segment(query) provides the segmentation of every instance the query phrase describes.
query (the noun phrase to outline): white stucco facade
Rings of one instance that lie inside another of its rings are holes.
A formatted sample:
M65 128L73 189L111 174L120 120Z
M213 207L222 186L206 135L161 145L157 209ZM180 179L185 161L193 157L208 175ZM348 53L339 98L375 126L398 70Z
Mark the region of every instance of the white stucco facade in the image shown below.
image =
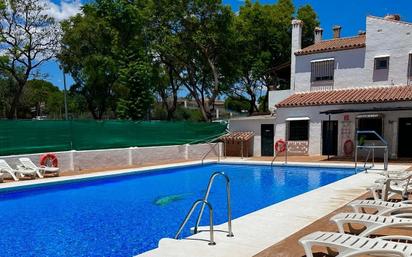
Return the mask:
M333 89L356 87L360 87L386 85L407 85L407 80L409 56L412 52L412 24L406 22L387 20L376 17L368 16L366 19L366 47L361 48L296 56L295 67L291 70L295 70L294 79L294 84L291 85L291 90L298 91L311 91L311 61L329 58L333 58L335 62ZM374 80L374 63L375 57L385 56L389 57L389 73L386 80Z
M230 120L229 129L231 131L251 131L255 133L254 135L253 148L253 155L256 156L261 156L261 125L264 124L272 124L275 129L276 118L272 116L257 116L255 117L242 118L232 119Z
M345 156L343 149L343 145L346 140L351 140L355 143L356 119L357 115L372 114L381 114L383 118L383 137L388 143L389 156L396 159L398 146L398 140L397 135L399 118L405 118L412 117L412 111L387 111L383 112L377 111L371 111L377 104L352 104L348 105L331 105L304 107L286 108L281 108L277 110L277 117L275 135L275 141L282 139L287 140L287 118L296 117L309 117L309 155L322 155L322 122L330 119L328 115L319 113L325 111L339 109L356 110L357 112L352 112L337 114L332 114L330 118L332 121L338 121L338 156ZM386 103L379 104L379 108L384 108L407 107L412 105L408 102ZM344 128L348 129L348 133L342 133ZM357 111L364 109L366 112L359 112ZM346 115L348 119L345 122L344 118ZM379 155L383 153L376 153Z
M412 101L366 104L325 105L275 108L277 104L295 93L301 92L338 90L351 88L408 85L411 79L408 75L412 51L412 23L399 20L368 16L366 20L366 35L356 36L362 44L351 46L334 51L330 49L313 52L296 53L301 51L301 43L302 29L304 25L301 21L293 20L292 25L291 85L289 90L275 91L269 91L269 109L276 114L274 140L288 140L288 119L293 118L305 117L309 118L308 138L305 142L303 154L314 155L322 155L322 123L330 117L319 112L331 110L349 110L349 111L331 115L330 119L338 122L337 154L341 156L345 155L343 148L344 142L350 140L355 141L355 137L359 115L366 114L374 114L382 116L383 130L383 136L388 142L390 158L396 158L398 153L398 134L400 118L412 118ZM254 118L253 120L241 121L231 121L231 131L255 131L254 153L259 156L261 144L260 137L260 127L265 121ZM325 84L311 81L313 69L312 63L324 60L334 60L333 81L328 80ZM381 69L375 68L377 58L389 59L387 68ZM321 40L321 35L317 34L317 41ZM399 107L403 110L393 110ZM370 111L373 109L379 109L379 111ZM302 149L302 144L297 147ZM337 38L331 40L341 40Z

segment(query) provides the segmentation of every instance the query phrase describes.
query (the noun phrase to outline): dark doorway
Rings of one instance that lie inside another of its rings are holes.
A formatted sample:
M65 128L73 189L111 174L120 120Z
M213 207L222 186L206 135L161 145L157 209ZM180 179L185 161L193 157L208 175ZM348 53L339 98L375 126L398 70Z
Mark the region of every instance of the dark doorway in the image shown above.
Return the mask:
M338 121L332 120L334 121L323 121L322 128L322 155L337 155L338 145Z
M412 157L412 118L401 118L399 119L398 142L398 157Z
M261 156L273 156L274 154L274 124L262 124L261 127Z

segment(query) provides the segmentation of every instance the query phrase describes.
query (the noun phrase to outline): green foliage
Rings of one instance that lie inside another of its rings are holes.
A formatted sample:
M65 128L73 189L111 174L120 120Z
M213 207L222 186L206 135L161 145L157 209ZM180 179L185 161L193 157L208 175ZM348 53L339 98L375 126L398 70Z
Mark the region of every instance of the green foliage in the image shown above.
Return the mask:
M239 79L232 92L232 95L248 98L250 105L249 114L258 110L257 101L260 95L268 91L268 86L277 86L283 84L285 80L289 82L289 73L281 77L277 69L290 61L291 37L291 20L295 12L295 9L291 0L281 0L274 4L262 4L248 0L240 9L239 14L236 18L235 26L237 33L237 47L238 55L237 59L239 74ZM302 18L305 24L303 43L308 44L313 41L313 29L319 23L313 10L308 4L297 11L298 18ZM267 105L264 105L264 111L267 111Z
M116 40L116 33L107 21L97 15L96 9L91 6L86 5L83 10L84 15L78 15L62 23L62 28L64 33L62 39L62 48L58 57L65 71L70 73L76 83L71 90L83 96L87 103L87 107L95 119L101 119L106 111L111 100L114 96L112 90L119 76L119 70L112 49L112 45Z
M23 93L22 100L22 108L26 108L31 112L33 116L46 115L61 118L61 114L64 113L64 95L62 91L51 83L47 81L41 80L29 80ZM33 108L34 112L30 109Z
M170 119L186 119L197 120L199 115L203 120L211 120L215 100L224 93L232 96L228 101L231 109L240 110L248 109L250 113L258 110L258 98L267 99L268 86L274 85L287 84L288 76L278 72L278 68L290 62L291 20L296 11L291 0L280 0L275 4L262 4L248 0L237 15L219 0L189 0L181 1L159 0L96 0L84 5L82 14L71 18L63 23L62 49L59 55L59 59L65 70L71 74L76 82L71 91L73 96L78 94L79 106L73 108L80 108L85 103L95 119L101 119L112 110L119 119L145 120L152 109L155 117ZM305 5L297 11L297 17L305 21L304 44L309 44L313 39L313 29L319 23L312 7ZM192 99L197 103L199 110L195 111L180 108L177 104L178 92L181 88L185 89ZM162 107L155 104L154 98L162 100ZM262 109L267 110L267 105L259 104Z
M314 30L320 23L318 19L317 15L313 9L310 5L303 5L297 12L297 18L303 21L304 23L302 35L302 47L305 47L312 44L314 40Z
M225 99L225 108L232 111L241 112L245 110L249 110L250 108L250 102L246 99L242 97L235 97L231 96Z
M0 1L0 21L1 25L0 34L1 51L0 56L0 72L13 81L13 86L6 91L12 95L8 96L7 102L3 110L6 109L6 116L10 119L16 118L17 110L24 90L30 77L33 75L34 71L44 63L54 58L56 52L59 44L59 26L52 17L46 14L47 7L45 1L27 0L14 0L10 1Z

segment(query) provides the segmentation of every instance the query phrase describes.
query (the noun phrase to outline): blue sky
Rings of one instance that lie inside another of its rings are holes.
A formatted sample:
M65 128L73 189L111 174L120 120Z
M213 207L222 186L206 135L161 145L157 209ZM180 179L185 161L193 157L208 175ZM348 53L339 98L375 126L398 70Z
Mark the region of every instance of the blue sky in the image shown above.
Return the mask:
M321 26L324 30L324 39L332 37L332 29L333 25L342 25L342 36L349 36L356 35L359 30L365 30L365 20L367 15L383 16L390 13L400 14L403 20L412 22L412 4L411 0L347 0L343 1L333 0L294 0L295 8L307 4L311 4L320 18ZM46 79L50 81L61 88L63 87L62 72L60 71L56 62L50 62L42 66L41 71L47 75ZM59 15L62 16L78 7L78 2L68 0L64 1L56 0L51 1L61 8L56 11L60 11ZM237 11L244 1L240 0L223 0L224 3L231 5L233 10ZM260 0L260 3L272 3L277 2L274 0ZM71 84L71 79L68 79L68 83ZM77 0L85 3L85 0ZM70 3L73 5L71 9Z

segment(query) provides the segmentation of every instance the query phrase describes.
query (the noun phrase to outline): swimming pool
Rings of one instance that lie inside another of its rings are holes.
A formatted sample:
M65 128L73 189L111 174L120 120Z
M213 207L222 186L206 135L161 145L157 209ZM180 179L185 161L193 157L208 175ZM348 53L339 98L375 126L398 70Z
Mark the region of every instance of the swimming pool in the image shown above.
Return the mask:
M223 171L231 178L232 214L235 218L341 179L354 174L354 169L277 166L273 167L261 165L210 164L202 166L191 166L164 169L153 172L62 184L0 193L0 201L1 219L0 256L132 256L157 247L158 241L164 237L173 237L193 201L203 196L210 175L215 171ZM224 180L217 177L209 199L214 208L215 224L227 222ZM189 236L189 227L194 225L193 218L182 235ZM207 224L207 211L201 224ZM233 231L236 235L236 226Z

